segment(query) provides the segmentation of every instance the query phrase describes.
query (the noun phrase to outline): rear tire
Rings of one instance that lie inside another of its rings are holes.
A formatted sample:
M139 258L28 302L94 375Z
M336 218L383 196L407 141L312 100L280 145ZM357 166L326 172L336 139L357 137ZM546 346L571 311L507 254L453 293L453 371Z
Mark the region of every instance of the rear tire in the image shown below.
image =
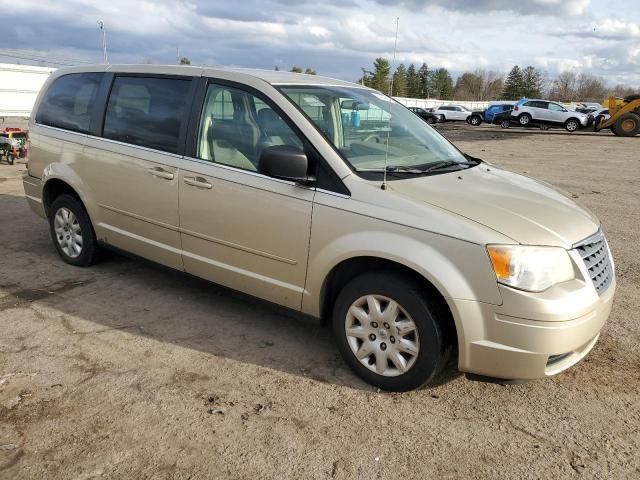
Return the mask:
M475 115L470 118L469 123L473 126L478 126L480 125L482 121L479 116Z
M54 200L49 209L50 234L55 247L63 261L74 266L86 267L95 263L98 258L99 248L91 222L82 203L72 196L64 193Z
M339 294L334 307L332 323L337 345L345 361L361 379L381 389L392 391L408 391L419 387L433 380L446 364L450 351L440 321L442 316L436 302L427 296L424 289L402 275L379 273L368 273L357 277L349 282Z
M640 131L640 116L634 113L629 112L622 115L617 119L612 129L612 131L614 126L615 128L614 134L615 133L620 136L627 137L631 137L637 135Z
M509 120L502 120L500 123L501 128L505 129L510 128L511 124Z
M518 118L518 120L521 126L528 126L531 122L532 118L531 115L530 115L526 113L522 113Z

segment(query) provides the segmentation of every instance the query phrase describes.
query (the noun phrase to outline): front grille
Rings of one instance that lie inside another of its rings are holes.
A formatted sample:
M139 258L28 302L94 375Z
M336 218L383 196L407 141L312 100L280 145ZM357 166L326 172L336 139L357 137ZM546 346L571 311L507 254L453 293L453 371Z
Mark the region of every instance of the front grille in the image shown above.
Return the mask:
M606 241L602 232L598 232L597 234L583 241L575 247L583 260L596 291L600 295L606 290L613 280L613 269Z

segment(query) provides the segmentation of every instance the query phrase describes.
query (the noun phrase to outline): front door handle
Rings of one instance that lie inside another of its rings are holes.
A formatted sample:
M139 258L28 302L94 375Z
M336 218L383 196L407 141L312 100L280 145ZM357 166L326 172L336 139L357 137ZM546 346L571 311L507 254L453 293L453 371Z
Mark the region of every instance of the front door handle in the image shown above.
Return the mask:
M210 189L212 188L212 184L208 182L205 178L201 177L184 177L184 183L198 188L206 189Z
M157 177L160 178L168 180L173 180L175 175L173 173L166 170L161 167L153 167L148 169L148 172L152 175Z

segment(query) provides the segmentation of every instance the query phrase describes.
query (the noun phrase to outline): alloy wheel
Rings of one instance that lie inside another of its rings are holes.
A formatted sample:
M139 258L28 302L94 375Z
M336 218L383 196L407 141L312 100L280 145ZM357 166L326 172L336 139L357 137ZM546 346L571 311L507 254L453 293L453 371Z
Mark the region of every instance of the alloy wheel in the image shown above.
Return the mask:
M382 376L391 377L402 375L412 368L415 363L419 353L420 345L416 324L404 308L393 299L380 295L371 294L359 298L349 307L345 320L345 332L350 349L360 363L370 370Z
M77 218L69 208L61 207L56 213L54 219L54 228L57 242L64 253L71 258L76 258L82 253L83 239L82 232Z

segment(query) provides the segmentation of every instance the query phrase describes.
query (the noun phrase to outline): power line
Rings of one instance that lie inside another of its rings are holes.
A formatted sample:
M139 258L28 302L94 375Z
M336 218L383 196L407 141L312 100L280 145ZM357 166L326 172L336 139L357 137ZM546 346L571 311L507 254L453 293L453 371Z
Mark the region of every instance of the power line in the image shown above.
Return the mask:
M0 49L0 56L5 57L44 63L62 66L71 66L79 64L87 64L94 63L84 60L78 60L80 59L58 57L35 53L24 53L18 50Z

